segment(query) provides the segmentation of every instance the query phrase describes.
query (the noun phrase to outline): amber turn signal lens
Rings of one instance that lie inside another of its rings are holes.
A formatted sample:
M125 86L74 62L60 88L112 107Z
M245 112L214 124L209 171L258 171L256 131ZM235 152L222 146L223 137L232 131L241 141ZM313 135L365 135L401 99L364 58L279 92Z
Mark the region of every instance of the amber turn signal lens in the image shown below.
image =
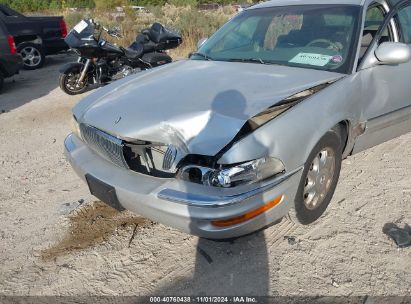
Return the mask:
M211 224L217 227L226 227L238 224L249 220L269 210L279 204L282 200L284 196L282 195L281 195L268 203L257 209L251 211L243 215L233 218L224 220L212 221L211 220Z

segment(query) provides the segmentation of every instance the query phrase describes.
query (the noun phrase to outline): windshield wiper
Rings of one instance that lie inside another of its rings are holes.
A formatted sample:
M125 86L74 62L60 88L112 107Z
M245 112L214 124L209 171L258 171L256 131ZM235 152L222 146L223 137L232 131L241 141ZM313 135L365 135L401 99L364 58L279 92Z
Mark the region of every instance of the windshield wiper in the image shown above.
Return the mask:
M244 59L244 58L242 59L229 59L226 61L233 62L239 62L252 63L256 63L265 64L267 63L260 58L250 58Z
M190 55L192 56L199 56L205 59L206 60L213 60L212 58L207 55L203 53L197 52L195 52Z

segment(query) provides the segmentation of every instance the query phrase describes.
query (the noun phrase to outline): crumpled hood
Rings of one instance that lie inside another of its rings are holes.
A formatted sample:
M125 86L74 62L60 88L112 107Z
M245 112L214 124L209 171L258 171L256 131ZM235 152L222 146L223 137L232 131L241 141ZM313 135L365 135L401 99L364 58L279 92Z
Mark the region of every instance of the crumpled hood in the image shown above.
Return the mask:
M120 138L130 140L135 139L167 144L173 144L184 149L186 153L206 155L215 155L233 139L247 120L271 106L294 94L323 83L341 78L342 74L314 70L273 65L188 60L173 63L131 76L100 89L83 99L73 110L74 114L80 122L88 124Z

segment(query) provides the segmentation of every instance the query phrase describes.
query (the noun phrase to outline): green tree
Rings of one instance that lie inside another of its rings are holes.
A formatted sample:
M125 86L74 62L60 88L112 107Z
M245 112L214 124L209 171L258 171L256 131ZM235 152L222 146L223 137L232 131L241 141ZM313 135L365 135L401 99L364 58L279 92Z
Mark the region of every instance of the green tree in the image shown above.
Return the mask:
M190 6L194 7L197 6L198 2L197 0L168 0L167 2L172 5L179 6Z

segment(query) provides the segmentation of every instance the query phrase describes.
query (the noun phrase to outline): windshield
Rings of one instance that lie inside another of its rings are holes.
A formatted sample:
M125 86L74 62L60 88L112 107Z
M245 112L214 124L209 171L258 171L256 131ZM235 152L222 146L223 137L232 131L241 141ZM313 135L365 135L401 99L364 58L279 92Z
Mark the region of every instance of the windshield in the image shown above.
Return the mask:
M354 49L360 16L360 7L348 5L303 5L301 6L291 6L255 9L248 10L236 16L215 33L191 58L195 60L206 60L252 62L259 64L275 64L324 70L348 74L352 67L354 59Z
M85 19L83 20L82 20L71 30L69 34L75 35L76 37L81 38L90 37L94 35L96 30L94 23L90 20Z
M64 40L67 45L71 48L76 48L85 45L86 43L91 44L95 43L96 38L94 35L96 34L96 30L94 24L89 20L84 19L79 22L69 33Z

